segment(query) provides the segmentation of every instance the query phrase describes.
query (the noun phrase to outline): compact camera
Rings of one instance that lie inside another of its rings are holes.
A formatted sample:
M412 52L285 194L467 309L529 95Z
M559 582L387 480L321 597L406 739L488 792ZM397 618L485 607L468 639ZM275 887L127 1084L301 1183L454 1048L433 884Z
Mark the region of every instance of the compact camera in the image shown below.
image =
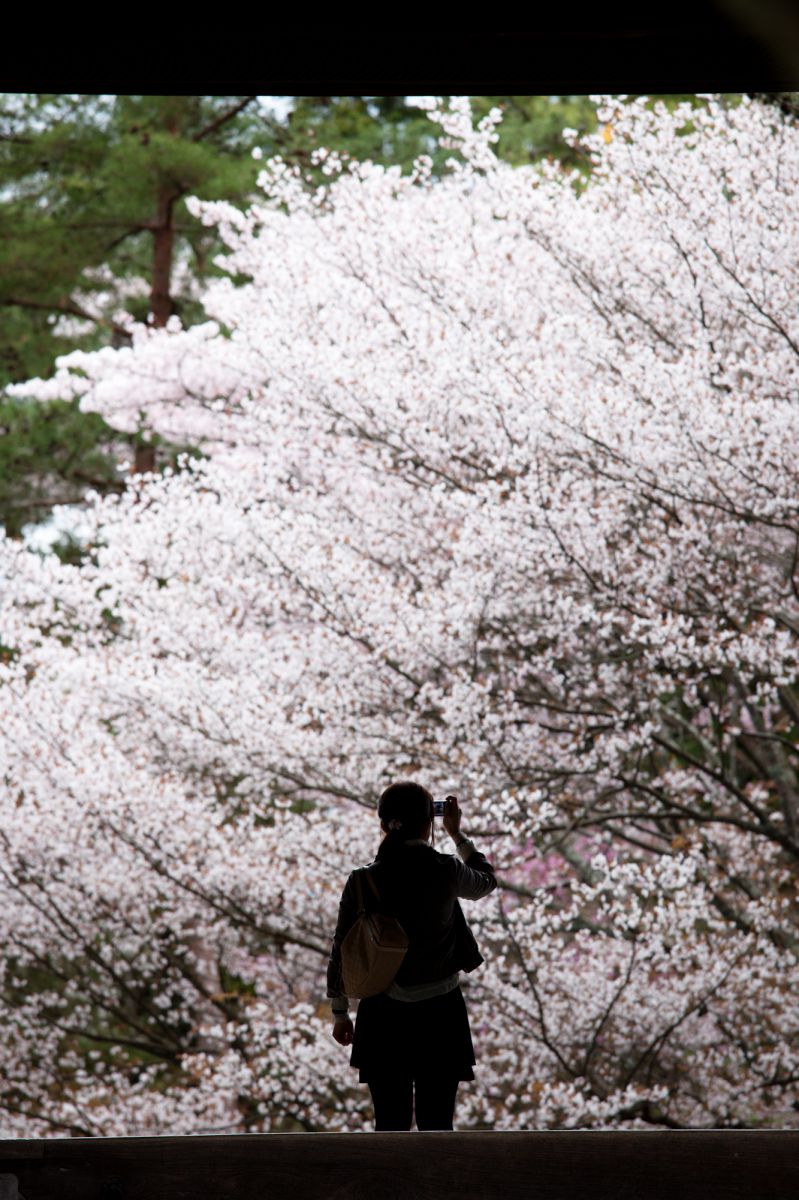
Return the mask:
M434 810L434 815L440 816L443 815L445 802L444 800L433 800Z

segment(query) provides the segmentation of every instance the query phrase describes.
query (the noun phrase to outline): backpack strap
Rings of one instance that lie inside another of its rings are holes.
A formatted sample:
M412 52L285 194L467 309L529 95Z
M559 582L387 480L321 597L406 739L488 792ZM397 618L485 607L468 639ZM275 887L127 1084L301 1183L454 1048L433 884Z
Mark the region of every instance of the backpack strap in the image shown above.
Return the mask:
M366 876L377 899L378 904L382 903L380 894L373 876L368 867L364 867L355 870L354 875L359 915L366 911L362 881L362 875Z
M381 896L376 884L373 872L370 871L368 867L362 869L363 870L380 905L382 902Z

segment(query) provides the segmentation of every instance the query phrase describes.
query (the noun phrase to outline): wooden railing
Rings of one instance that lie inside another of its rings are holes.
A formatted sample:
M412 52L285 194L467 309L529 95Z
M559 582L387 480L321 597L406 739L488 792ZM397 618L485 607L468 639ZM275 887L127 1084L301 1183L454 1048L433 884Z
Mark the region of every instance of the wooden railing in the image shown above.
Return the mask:
M799 1200L799 1130L696 1130L462 1132L458 1131L269 1134L225 1136L184 1136L11 1140L0 1141L0 1200L271 1200L396 1200L523 1200Z

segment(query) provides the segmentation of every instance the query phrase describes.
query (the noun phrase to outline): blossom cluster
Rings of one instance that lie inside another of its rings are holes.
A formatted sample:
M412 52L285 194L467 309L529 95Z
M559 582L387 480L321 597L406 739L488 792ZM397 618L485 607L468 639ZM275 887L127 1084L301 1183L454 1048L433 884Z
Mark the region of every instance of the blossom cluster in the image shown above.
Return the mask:
M499 109L474 126L468 99L422 101L457 157L436 181L422 157L410 174L327 154L329 182L313 191L279 156L266 161L250 208L190 199L191 211L223 235L227 276L208 284L201 326L133 327L131 347L63 356L53 377L16 386L25 396L73 396L121 430L141 429L204 450L163 473L132 476L124 495L90 499L85 561L66 565L5 538L0 543L0 760L1 1127L5 1136L370 1128L367 1100L330 1029L323 984L338 899L350 869L373 858L379 837L375 801L388 781L406 776L459 795L467 833L496 867L501 886L485 901L464 904L487 963L463 979L478 1055L475 1083L460 1089L459 1128L615 1128L790 1124L799 1053L797 929L799 664L799 316L798 311L799 131L758 102L665 105L596 96L600 131L583 139L594 169L584 189L553 164L511 168L492 152Z

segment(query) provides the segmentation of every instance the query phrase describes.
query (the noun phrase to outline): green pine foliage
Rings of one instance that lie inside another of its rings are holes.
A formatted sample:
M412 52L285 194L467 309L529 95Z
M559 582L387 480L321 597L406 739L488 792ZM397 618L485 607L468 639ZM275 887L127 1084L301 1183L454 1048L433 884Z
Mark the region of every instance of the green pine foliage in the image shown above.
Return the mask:
M55 504L79 504L86 490L92 488L102 493L124 490L124 479L117 470L113 445L119 437L97 413L81 413L75 401L28 402L0 397L0 508L7 535L19 538L26 524L35 524L50 514Z
M200 299L205 282L225 272L213 259L226 251L214 229L204 226L187 211L184 198L223 199L244 210L258 194L256 146L265 158L275 155L301 167L308 188L327 180L311 155L320 146L408 171L419 153L430 154L436 176L444 172L451 152L436 146L434 125L411 97L289 97L284 116L263 96L99 96L48 94L0 94L0 412L0 523L11 537L21 537L25 528L48 520L55 504L81 505L89 487L102 493L125 488L116 461L121 445L131 440L67 399L44 404L1 395L6 384L52 376L57 358L73 350L125 345L130 340L118 314L159 325L176 313L185 328L207 318ZM473 96L472 108L478 119L498 104L504 111L495 153L515 166L547 159L586 177L590 164L561 137L564 126L587 132L595 128L594 106L586 96ZM139 469L163 469L182 448L161 443L139 448ZM79 544L68 536L53 548L72 560L80 556ZM791 119L791 96L771 98L785 119ZM659 97L670 104L693 97Z

